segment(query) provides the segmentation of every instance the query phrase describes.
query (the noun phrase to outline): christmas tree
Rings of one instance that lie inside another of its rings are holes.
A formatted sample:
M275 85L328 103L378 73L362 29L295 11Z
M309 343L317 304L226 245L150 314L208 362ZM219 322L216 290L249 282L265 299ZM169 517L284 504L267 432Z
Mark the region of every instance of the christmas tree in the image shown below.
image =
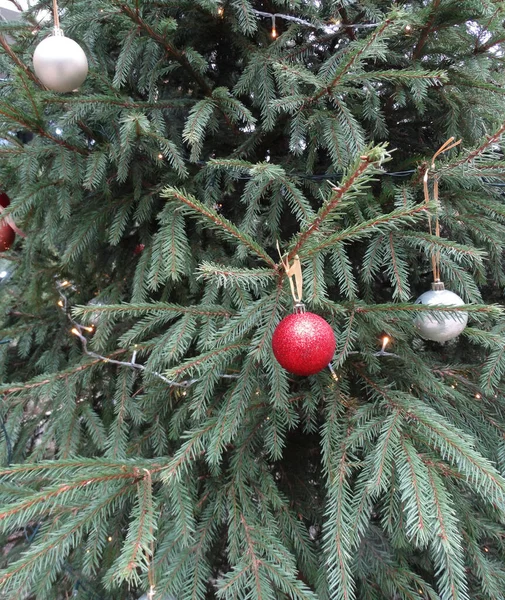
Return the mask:
M168 599L497 600L505 598L505 322L503 308L505 219L503 137L505 131L503 2L436 0L401 4L366 0L67 0L59 4L41 0L18 21L0 23L0 183L0 317L0 599Z

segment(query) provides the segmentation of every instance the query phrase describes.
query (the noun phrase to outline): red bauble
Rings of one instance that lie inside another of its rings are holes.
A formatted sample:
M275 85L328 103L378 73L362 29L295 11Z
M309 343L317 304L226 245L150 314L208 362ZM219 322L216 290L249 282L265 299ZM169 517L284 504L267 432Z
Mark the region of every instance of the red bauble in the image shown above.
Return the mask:
M275 331L272 340L272 346L275 357L284 369L292 373L305 376L312 375L327 367L334 355L336 344L334 333L330 325L323 318L313 313L307 312L289 315L280 322Z
M135 248L134 253L136 255L141 254L145 248L145 245L143 244L137 244Z
M15 238L15 233L13 229L4 221L0 221L0 252L3 252L9 250L13 243Z
M0 192L0 205L2 208L6 208L10 203L10 199L6 193Z

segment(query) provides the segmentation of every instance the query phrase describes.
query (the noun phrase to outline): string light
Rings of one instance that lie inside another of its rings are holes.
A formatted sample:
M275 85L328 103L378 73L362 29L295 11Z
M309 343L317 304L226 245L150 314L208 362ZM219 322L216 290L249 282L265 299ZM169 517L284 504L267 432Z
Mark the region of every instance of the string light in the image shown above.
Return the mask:
M64 306L64 302L60 299L57 303L58 306L62 307Z
M75 327L71 329L71 333L75 335L75 336L79 336L81 335L79 330Z
M489 552L489 548L486 546L485 545L483 549L484 551L484 552L488 553Z
M338 382L339 380L339 378L334 369L331 363L328 366L329 369L332 377L334 381Z
M475 396L476 399L481 399L482 397L480 393L477 393Z
M252 12L258 16L273 19L276 17L284 20L289 21L314 29L321 29L328 33L334 32L335 28L339 28L342 23L338 20L332 19L326 23L318 22L320 23L314 23L288 14L272 13L257 10L253 8ZM346 24L345 29L376 28L380 24L374 23L367 24Z
M409 33L410 31L411 33L412 27L412 26L408 24L405 27L405 31Z
M218 16L223 17L224 13L224 9L223 7L219 7L217 11Z
M162 156L164 155L160 153L159 155L158 153L158 159L162 160L164 156Z
M272 25L271 36L274 40L275 39L278 37L277 29L276 31L276 26L275 15L273 15L272 18Z
M384 353L388 344L389 344L390 340L391 339L387 336L384 336L382 339L382 347L381 352Z
M108 541L111 542L112 542L113 538L112 536L108 536Z

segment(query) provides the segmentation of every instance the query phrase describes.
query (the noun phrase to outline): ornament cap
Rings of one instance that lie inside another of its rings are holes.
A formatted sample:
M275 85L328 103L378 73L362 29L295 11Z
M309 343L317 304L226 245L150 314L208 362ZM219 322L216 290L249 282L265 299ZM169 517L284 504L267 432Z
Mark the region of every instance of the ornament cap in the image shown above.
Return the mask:
M294 314L302 314L306 313L306 307L304 303L302 302L297 302L294 304L294 308L293 310Z
M63 30L58 26L55 26L53 29L53 35L59 37L65 37Z
M445 286L443 282L441 281L434 281L431 286L433 291L441 291L445 290Z

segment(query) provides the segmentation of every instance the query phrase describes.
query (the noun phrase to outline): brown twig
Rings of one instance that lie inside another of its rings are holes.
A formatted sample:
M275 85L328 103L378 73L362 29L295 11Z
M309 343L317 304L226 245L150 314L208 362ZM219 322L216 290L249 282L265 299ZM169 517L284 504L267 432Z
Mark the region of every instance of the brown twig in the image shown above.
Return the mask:
M289 253L286 260L290 263L294 260L295 256L300 253L300 251L306 241L314 232L318 230L330 212L337 206L341 199L349 190L360 176L368 169L371 163L368 156L362 156L360 164L354 172L342 186L335 188L335 192L308 228L304 232L300 234L297 242L294 247Z
M345 27L345 31L351 41L356 41L356 35L354 29L348 26L353 24L350 22L346 8L342 6L338 10L341 17L343 29Z
M22 69L31 80L44 89L47 89L37 77L12 49L10 45L7 41L3 35L0 35L0 44L3 48L8 56L12 59L15 64Z
M432 6L432 13L428 21L422 31L416 46L413 52L412 57L413 60L416 60L420 58L422 51L430 34L433 30L436 14L436 10L440 4L440 0L434 0Z
M125 4L120 4L120 10L124 13L153 39L157 42L187 71L200 87L206 95L211 95L212 89L205 79L192 67L185 55L171 44L165 37L158 33L147 23L141 17L136 10Z

